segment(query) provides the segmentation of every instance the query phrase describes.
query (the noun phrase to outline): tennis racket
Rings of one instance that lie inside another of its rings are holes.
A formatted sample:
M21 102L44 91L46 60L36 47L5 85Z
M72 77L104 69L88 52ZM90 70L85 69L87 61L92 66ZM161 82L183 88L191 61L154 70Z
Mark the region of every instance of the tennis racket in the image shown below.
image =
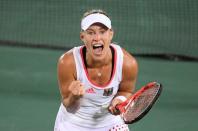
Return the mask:
M131 124L135 122L136 122L141 119L147 114L154 104L159 97L161 93L162 89L162 85L156 82L151 82L144 86L140 89L129 99L128 99L122 103L116 106L116 109L122 114L120 114L126 124Z

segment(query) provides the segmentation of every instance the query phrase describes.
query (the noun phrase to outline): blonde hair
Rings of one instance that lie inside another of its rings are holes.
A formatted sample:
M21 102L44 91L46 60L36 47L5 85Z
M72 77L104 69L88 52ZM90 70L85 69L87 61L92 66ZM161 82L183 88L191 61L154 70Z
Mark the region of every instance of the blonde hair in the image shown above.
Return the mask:
M102 14L103 14L108 17L109 17L106 12L100 9L91 9L93 10L89 10L84 13L82 19L81 20L87 16L93 14L97 13Z

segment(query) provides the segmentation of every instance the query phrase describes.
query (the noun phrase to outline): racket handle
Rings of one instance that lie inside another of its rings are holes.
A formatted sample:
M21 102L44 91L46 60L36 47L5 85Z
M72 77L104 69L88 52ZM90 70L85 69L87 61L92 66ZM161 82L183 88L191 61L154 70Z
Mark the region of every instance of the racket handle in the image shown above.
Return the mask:
M115 106L116 110L120 113L122 113L126 111L123 105L121 104L119 104Z

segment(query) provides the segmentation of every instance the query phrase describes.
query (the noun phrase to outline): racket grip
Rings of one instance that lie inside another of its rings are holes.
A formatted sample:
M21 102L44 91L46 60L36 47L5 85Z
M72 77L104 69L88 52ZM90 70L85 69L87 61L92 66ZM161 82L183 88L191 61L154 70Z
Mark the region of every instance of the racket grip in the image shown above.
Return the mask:
M120 113L122 113L126 111L123 105L121 104L119 104L115 106L116 110Z

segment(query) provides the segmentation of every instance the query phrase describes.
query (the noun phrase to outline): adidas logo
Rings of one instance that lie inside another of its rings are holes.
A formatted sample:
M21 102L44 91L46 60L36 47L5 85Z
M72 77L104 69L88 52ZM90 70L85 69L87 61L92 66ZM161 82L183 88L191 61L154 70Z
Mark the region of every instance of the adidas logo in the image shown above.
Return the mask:
M92 86L91 88L90 88L85 91L86 93L95 94L96 93L93 88Z

